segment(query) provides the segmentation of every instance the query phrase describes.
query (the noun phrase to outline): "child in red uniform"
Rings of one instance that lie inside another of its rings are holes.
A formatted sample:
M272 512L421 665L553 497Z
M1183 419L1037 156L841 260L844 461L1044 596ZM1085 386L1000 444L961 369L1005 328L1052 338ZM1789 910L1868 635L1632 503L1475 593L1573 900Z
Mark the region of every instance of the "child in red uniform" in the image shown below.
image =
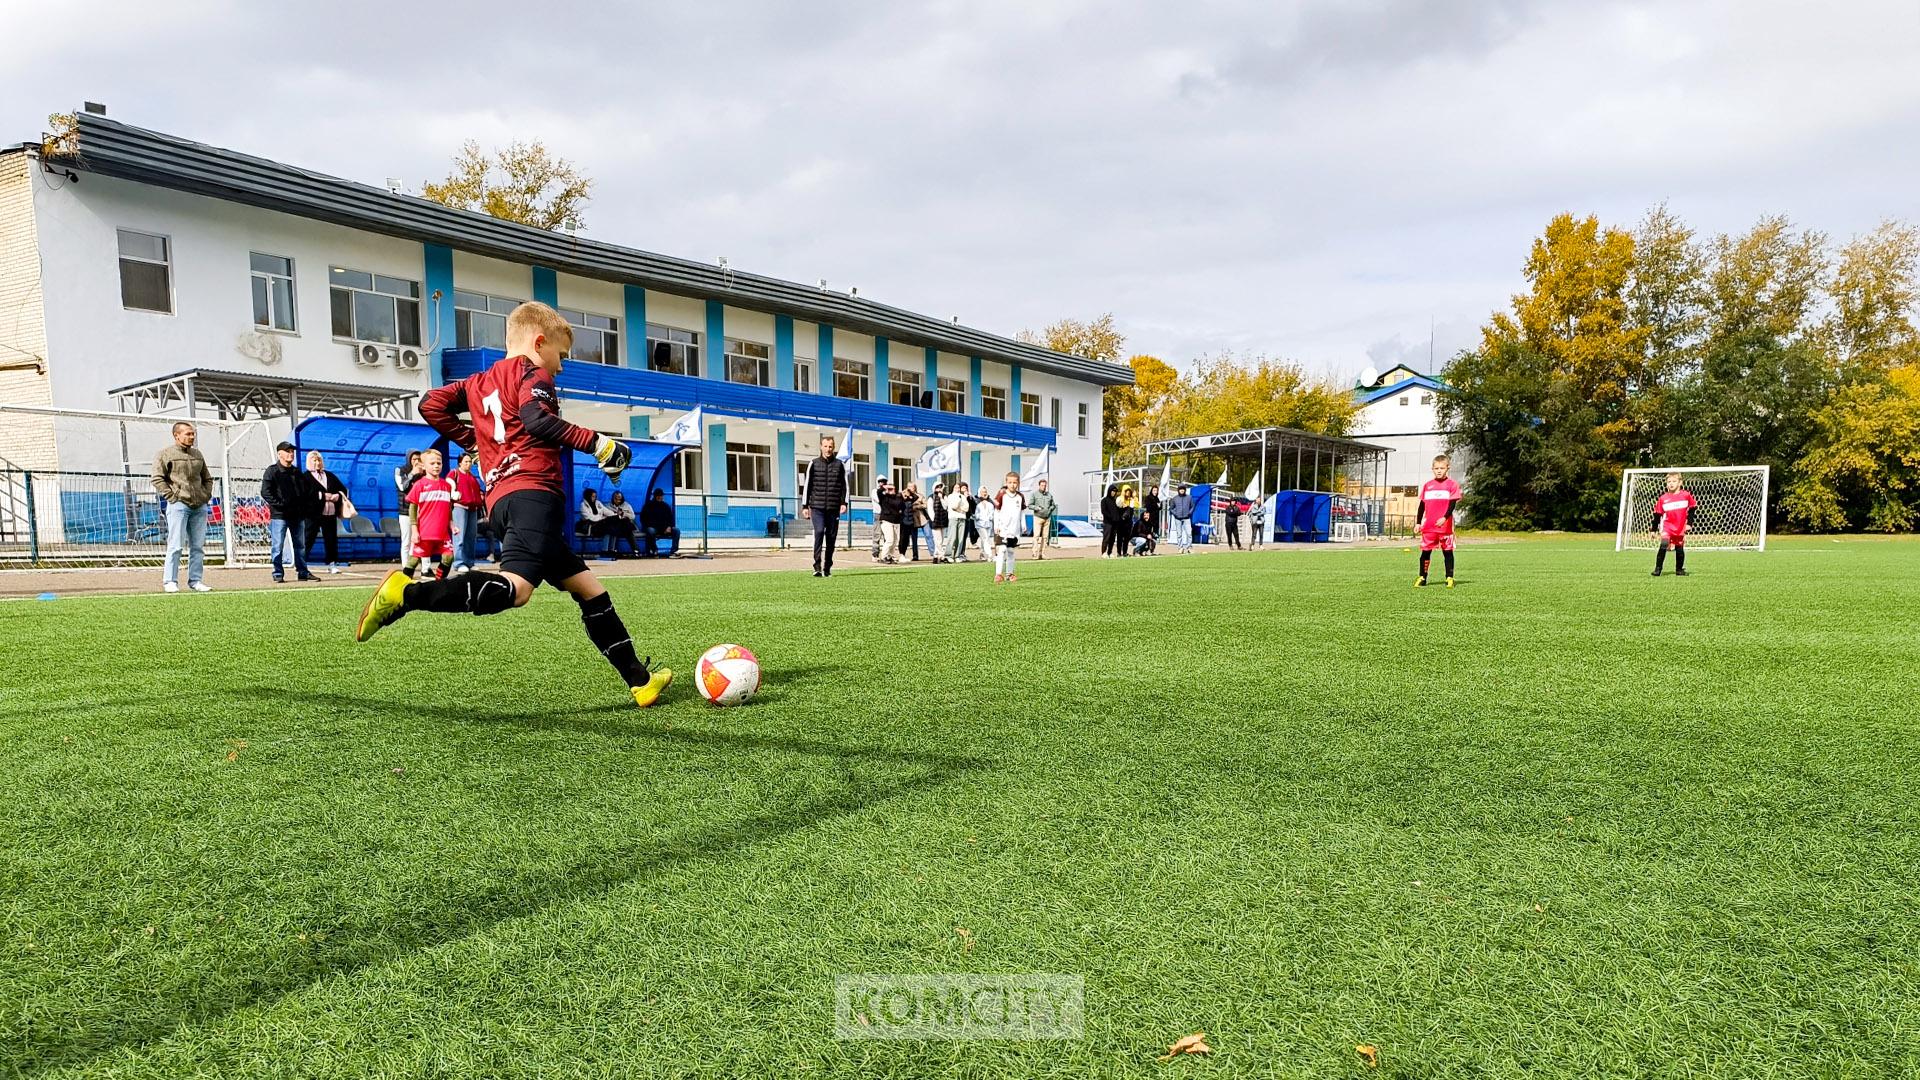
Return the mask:
M1685 536L1696 500L1682 485L1683 477L1680 472L1670 472L1666 479L1666 491L1657 498L1653 513L1651 527L1659 542L1652 576L1661 576L1669 546L1673 549L1675 561L1675 576L1688 576L1685 566Z
M1459 485L1448 477L1450 458L1445 454L1434 457L1432 464L1433 479L1424 483L1419 493L1419 503L1416 509L1416 523L1421 529L1421 549L1416 587L1425 587L1427 583L1432 551L1438 547L1443 553L1446 587L1453 588L1455 567L1454 516L1461 493Z
M508 316L506 330L507 357L484 371L427 393L420 405L421 417L456 444L477 451L485 482L489 528L500 544L498 572L475 571L437 581L411 584L402 570L388 575L364 607L355 636L360 642L412 611L427 611L489 615L526 604L543 579L574 596L589 637L627 684L637 706L653 705L673 679L668 669L649 671L650 658L640 659L607 591L568 543L563 475L573 451L593 454L603 471L616 481L632 456L623 443L561 419L554 380L572 343L572 328L554 308L538 302L520 304Z
M405 497L412 523L413 548L403 568L410 576L419 577L416 571L423 560L438 560L432 576L437 579L446 577L453 561L451 526L453 505L457 498L457 489L451 480L441 476L443 461L439 452L431 449L422 454L421 463L426 473L414 484Z

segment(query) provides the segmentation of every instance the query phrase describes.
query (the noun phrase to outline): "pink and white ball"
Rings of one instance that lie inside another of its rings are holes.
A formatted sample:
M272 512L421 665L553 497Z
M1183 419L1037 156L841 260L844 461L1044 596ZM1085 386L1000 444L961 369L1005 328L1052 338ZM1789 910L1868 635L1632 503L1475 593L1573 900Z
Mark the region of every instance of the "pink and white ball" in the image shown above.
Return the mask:
M761 680L761 668L753 653L742 646L734 644L719 644L707 650L696 663L695 681L701 695L713 705L727 707L743 704L750 700L758 690Z

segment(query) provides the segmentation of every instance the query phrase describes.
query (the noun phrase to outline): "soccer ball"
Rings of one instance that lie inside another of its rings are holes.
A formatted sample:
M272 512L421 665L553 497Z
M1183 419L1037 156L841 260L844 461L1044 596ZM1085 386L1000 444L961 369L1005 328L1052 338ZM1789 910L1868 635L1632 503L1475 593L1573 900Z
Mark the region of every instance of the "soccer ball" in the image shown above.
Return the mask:
M752 651L735 644L719 644L706 651L696 663L695 679L700 695L716 706L728 707L743 704L752 698L760 686L762 669Z

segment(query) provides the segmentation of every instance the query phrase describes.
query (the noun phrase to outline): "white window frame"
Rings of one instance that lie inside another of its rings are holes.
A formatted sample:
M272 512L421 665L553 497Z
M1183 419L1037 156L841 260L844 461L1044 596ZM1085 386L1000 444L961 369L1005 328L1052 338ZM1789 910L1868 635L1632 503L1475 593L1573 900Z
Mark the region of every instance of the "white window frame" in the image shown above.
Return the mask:
M795 361L794 386L797 392L814 393L818 391L818 364L814 358L796 356Z
M172 263L173 242L170 235L129 228L116 228L116 275L121 289L122 310L146 314L173 316L177 309L176 283ZM155 308L128 306L126 299L126 287L124 270L119 264L129 261L145 265L161 265L166 272L167 309L163 311ZM126 254L121 245L122 237L128 235L160 240L163 246L163 259L157 260L144 256Z
M703 345L703 332L660 323L647 323L645 333L647 365L651 370L697 378L702 375ZM657 347L662 345L666 346L670 357L678 357L684 370L674 373L653 365ZM684 341L673 335L685 335ZM656 331L660 332L667 336L657 336Z
M751 385L769 387L774 386L774 374L772 368L772 346L747 339L725 338L724 342L723 373L725 380L740 385ZM757 366L758 381L750 381L735 378L734 366L736 360L749 362Z
M910 483L914 483L916 479L914 475L915 458L910 457L892 456L889 479L897 489L903 491Z
M770 445L728 441L725 445L727 458L727 481L728 491L770 495L773 491L774 450ZM750 487L736 482L738 475L750 461L754 465L753 469L766 486L762 487Z
M1006 421L1009 417L1009 388L989 385L984 383L980 386L982 417ZM996 402L998 406L997 416L992 407Z
M329 266L329 325L333 340L343 342L369 342L411 348L423 348L421 329L421 282L395 276L338 266ZM363 294L382 297L394 303L397 342L384 342L358 334L358 297ZM349 315L352 333L344 337L332 328L332 305L334 293L346 293L349 297ZM414 292L410 297L379 289L379 282L383 278L411 285ZM406 340L405 325L400 317L399 306L404 303L413 305L413 341ZM334 276L338 274L363 274L370 280L367 287L335 283Z
M484 348L491 347L505 349L505 321L512 310L524 301L455 288L453 296L456 328L453 348ZM499 337L502 343L497 346L476 344L472 338L473 316L481 316L490 321L495 318L499 318ZM459 316L463 311L468 315L468 344L461 344L459 333ZM475 297L483 301L483 307L474 307L462 302L464 297Z
M704 447L685 447L675 453L675 484L677 489L695 492L705 492L706 486ZM692 483L685 482L689 477L696 482Z
M871 400L873 377L873 363L835 356L834 361L834 380L833 395L849 400ZM859 380L864 393L858 397L840 394L839 379L844 375ZM848 370L841 370L844 364Z
M621 347L624 338L620 317L593 312L582 309L557 308L562 317L566 318L572 331L573 343L566 356L584 363L594 363L610 367L621 366ZM599 336L602 360L592 360L582 356L576 351L583 337L589 335ZM608 326L596 326L591 323L595 319L606 320ZM607 349L606 335L612 335L614 339L611 350Z
M1077 402L1077 427L1078 437L1083 439L1088 437L1090 414L1089 405L1085 402Z
M1050 398L1051 406L1051 425L1057 434L1064 434L1063 417L1063 406L1062 399L1058 397Z
M1041 408L1042 399L1041 395L1022 392L1020 396L1020 422L1036 426L1040 424L1042 415ZM1027 412L1029 401L1032 407L1032 420L1027 419Z
M874 487L872 456L870 452L865 453L856 451L851 456L852 494L870 495Z
M898 397L900 389L910 385L912 389L908 395L907 405L917 407L923 390L922 381L924 377L921 372L907 368L899 368L889 370L888 403L899 404Z
M249 283L250 291L255 280L265 280L268 323L260 323L256 314L254 324L255 332L294 335L298 334L297 266L294 258L262 251L249 251ZM280 313L275 309L273 285L275 281L285 281L288 301L287 326L278 326L274 318ZM285 274L263 270L253 265L254 257L269 259L284 260L288 268Z
M956 379L944 377L936 377L936 410L964 416L966 400L966 383L964 379ZM951 398L954 408L948 408L947 404Z

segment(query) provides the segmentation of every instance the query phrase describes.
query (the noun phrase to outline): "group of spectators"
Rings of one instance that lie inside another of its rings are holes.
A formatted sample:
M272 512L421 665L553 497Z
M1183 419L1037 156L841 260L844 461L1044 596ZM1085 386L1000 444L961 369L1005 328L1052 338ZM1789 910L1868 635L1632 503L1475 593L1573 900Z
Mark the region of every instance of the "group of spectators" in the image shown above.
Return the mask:
M636 538L644 544L646 557L659 556L659 542L665 540L670 554L680 534L671 505L666 501L664 489L655 488L639 512L637 520L633 508L623 493L616 490L608 500L602 501L595 489L587 489L581 498L575 532L584 537L605 539L608 553L619 558L618 545L624 540L629 555L637 557L641 553L636 546Z
M876 520L871 553L877 562L892 564L919 560L923 540L932 564L969 563L968 548L986 557L998 536L994 517L998 501L986 489L976 494L965 481L947 485L935 481L923 495L915 481L902 488L883 478L877 483L874 499ZM1045 480L1039 480L1035 492L1025 496L1027 512L1032 513L1035 557L1044 559L1047 547L1059 547L1052 528L1059 507Z
M1157 493L1150 489L1142 496L1137 496L1132 485L1110 484L1100 503L1103 536L1101 558L1114 558L1155 554L1161 525L1162 503ZM1185 519L1190 542L1191 501L1189 497ZM1184 496L1186 490L1183 485L1178 491Z

